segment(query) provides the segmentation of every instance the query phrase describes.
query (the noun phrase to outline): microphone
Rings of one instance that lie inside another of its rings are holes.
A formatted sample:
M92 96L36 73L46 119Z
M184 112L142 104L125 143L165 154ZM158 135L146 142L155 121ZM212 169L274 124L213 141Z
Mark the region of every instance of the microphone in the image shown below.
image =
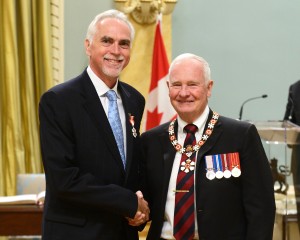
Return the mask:
M244 101L241 106L239 116L239 120L243 119L242 118L243 111L243 107L245 104L246 103L250 101L255 99L264 98L268 97L268 95L264 94L264 95L257 97L250 98Z

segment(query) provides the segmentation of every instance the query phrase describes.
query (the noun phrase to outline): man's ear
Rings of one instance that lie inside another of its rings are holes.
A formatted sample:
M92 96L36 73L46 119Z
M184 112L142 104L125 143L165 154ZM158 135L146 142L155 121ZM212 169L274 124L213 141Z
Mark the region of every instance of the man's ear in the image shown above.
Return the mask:
M85 44L84 42L86 54L89 56L90 56L90 41L87 39L85 39Z
M207 91L208 89L207 93L207 97L210 97L211 95L214 82L213 80L209 80L209 82L207 86Z

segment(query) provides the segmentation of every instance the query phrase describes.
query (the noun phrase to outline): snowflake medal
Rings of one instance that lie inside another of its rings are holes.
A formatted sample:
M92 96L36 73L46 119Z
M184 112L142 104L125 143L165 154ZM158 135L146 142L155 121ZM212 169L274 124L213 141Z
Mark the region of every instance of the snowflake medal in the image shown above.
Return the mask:
M181 163L180 170L186 173L187 173L194 170L195 168L195 162L188 158L188 159Z

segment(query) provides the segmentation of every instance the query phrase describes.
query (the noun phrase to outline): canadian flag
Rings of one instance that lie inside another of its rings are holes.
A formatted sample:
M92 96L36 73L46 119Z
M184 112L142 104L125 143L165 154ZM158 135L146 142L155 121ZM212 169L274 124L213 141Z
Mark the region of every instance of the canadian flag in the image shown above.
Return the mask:
M145 130L148 130L154 127L171 120L176 117L176 113L170 102L169 97L169 91L166 83L168 74L169 66L168 60L162 36L161 32L160 23L160 19L157 22L155 34L153 54L152 63L152 68L151 81L148 98L146 106Z

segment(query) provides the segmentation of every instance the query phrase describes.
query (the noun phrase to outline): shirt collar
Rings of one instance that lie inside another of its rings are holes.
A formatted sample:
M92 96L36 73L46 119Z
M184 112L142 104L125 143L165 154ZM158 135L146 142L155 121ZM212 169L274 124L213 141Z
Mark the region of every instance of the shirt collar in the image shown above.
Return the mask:
M198 132L202 133L206 122L208 118L209 113L209 109L208 104L203 112L203 113L192 123L198 127ZM180 133L184 132L184 128L188 123L183 120L178 116L177 118L178 124L178 133Z
M99 97L105 97L106 93L110 90L114 90L116 92L117 96L117 98L120 98L120 94L119 94L117 89L118 89L119 80L117 80L117 82L113 88L111 89L94 73L90 66L87 67L87 72L96 90Z

